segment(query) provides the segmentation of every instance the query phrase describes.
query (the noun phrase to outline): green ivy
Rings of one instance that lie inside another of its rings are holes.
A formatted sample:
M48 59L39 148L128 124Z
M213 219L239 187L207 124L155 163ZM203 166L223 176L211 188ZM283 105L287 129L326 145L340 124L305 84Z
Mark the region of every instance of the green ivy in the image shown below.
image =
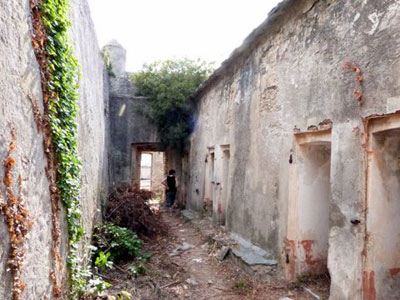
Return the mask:
M48 89L51 96L49 100L49 117L54 147L56 153L58 166L57 175L57 184L63 204L66 208L69 238L69 251L67 263L70 272L71 290L71 298L75 299L86 290L87 281L91 274L82 267L82 261L78 252L78 244L84 233L80 220L81 216L80 207L80 174L81 164L78 157L77 134L77 126L76 119L78 111L79 65L74 55L68 33L69 28L71 24L68 17L69 9L69 0L43 0L41 4L41 13L47 36L45 48L48 61L47 69L50 75L48 82Z
M150 256L142 250L143 243L134 232L129 229L118 226L112 223L107 222L96 227L93 235L93 239L96 250L93 252L95 260L101 261L103 257L108 254L107 259L114 262L124 261L135 258L142 259L146 259Z

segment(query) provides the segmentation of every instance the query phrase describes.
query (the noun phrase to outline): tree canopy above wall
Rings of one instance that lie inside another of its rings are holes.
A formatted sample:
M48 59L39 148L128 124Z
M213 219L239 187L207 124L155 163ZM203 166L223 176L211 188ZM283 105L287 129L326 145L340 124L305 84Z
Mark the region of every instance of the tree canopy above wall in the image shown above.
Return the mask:
M199 60L182 59L174 60L159 61L149 64L144 65L143 70L132 75L132 79L138 90L140 96L144 96L148 98L149 102L148 106L138 108L147 118L157 126L161 144L163 148L168 148L176 150L180 152L184 150L186 141L192 130L193 126L193 112L190 97L202 83L206 80L213 70L212 64Z

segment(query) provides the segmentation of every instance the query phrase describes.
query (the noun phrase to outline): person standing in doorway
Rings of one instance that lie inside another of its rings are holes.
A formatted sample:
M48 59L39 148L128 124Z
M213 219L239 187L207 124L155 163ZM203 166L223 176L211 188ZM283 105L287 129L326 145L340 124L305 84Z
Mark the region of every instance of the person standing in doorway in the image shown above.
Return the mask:
M169 170L167 178L162 182L166 189L166 206L169 210L171 214L172 207L175 201L178 185L177 178L176 180L175 174L176 174L175 170L171 169L172 170Z

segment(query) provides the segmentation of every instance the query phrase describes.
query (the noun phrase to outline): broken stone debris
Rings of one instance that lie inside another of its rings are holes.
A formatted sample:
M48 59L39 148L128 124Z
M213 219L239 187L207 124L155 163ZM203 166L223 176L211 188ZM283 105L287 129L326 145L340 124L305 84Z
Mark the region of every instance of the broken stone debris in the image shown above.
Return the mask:
M182 245L172 251L169 255L171 257L180 255L183 252L191 249L195 247L194 245L184 242Z
M271 259L267 259L259 255L252 251L248 248L241 247L240 249L232 249L232 253L243 261L248 265L250 266L255 265L265 265L274 266L278 264L277 260Z
M178 250L185 251L191 249L195 247L194 245L184 242L181 246L176 249Z
M230 249L230 248L225 246L223 247L222 247L220 251L217 253L216 258L221 261L225 259L229 253Z
M185 281L187 284L194 285L198 285L198 282L196 280L192 279L188 278L190 279L188 279Z

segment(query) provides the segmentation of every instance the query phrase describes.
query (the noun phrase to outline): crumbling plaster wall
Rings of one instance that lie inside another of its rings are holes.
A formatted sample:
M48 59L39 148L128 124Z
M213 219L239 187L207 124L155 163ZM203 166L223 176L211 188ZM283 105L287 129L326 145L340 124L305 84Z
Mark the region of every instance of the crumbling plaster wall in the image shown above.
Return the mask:
M164 187L162 183L166 176L166 170L164 166L164 153L162 152L152 152L152 164L151 183L152 191L156 193L158 195L163 195Z
M366 243L367 255L366 267L364 271L364 284L366 299L400 299L400 275L400 254L398 250L400 246L400 219L396 216L400 215L400 203L399 199L400 191L400 116L399 113L382 117L370 118L368 124L369 131L368 154L367 220L368 238Z
M14 155L16 162L14 178L21 174L23 181L23 192L28 212L34 223L26 238L24 245L25 257L23 276L26 286L22 299L41 299L46 296L51 298L52 282L49 275L53 259L51 251L52 237L51 228L52 220L49 192L49 184L45 175L46 160L44 154L42 134L37 132L31 105L27 95L31 95L40 105L42 101L39 70L31 44L29 0L23 1L4 1L0 3L0 155L0 162L5 159L10 139L8 123L13 123L17 131L17 146ZM79 94L79 102L80 110L78 120L79 125L78 138L79 153L82 163L82 187L81 196L83 225L86 231L86 239L90 238L92 227L96 219L102 192L107 192L107 120L105 114L107 103L107 86L103 84L104 76L102 59L98 47L93 25L90 19L88 5L85 0L73 0L71 14L72 27L71 36L74 43L75 55L82 67ZM11 277L6 265L9 246L9 237L2 215L0 217L0 299L11 299ZM67 234L65 220L61 220L61 227L63 235L62 254L65 260ZM0 188L4 192L3 180L4 170L2 162L0 168Z
M295 126L304 131L311 125L318 125L322 120L329 119L333 122L331 158L331 184L332 198L330 218L329 253L328 265L332 279L331 299L361 299L363 262L362 258L364 227L351 225L350 219L354 217L362 220L365 195L363 132L362 118L371 114L392 112L400 109L400 4L396 1L286 1L272 14L270 22L262 35L245 54L237 58L196 98L197 114L197 126L191 137L189 207L199 209L203 206L206 148L230 143L231 149L231 171L230 197L227 212L227 225L230 230L275 253L284 266L286 227L287 222L290 163L289 156L293 152L296 165L295 144L293 130ZM363 106L359 107L352 90L358 85L352 72L342 70L346 61L358 64L363 72Z
M110 182L112 186L123 184L138 184L137 179L139 175L140 166L139 161L139 155L141 151L156 151L165 150L160 148L160 140L158 134L157 127L143 115L140 111L148 105L148 101L146 97L139 96L136 88L131 79L131 73L125 71L126 52L122 46L116 41L111 41L108 45L104 46L103 53L107 53L110 63L110 73L108 77L108 81L110 88L109 104L110 110ZM181 182L185 182L184 175L182 155L169 149L165 151L165 169L176 169L177 177L181 179ZM185 185L183 185L178 194L177 198L182 200L186 199ZM147 147L142 145L147 143ZM137 146L140 148L139 153Z

